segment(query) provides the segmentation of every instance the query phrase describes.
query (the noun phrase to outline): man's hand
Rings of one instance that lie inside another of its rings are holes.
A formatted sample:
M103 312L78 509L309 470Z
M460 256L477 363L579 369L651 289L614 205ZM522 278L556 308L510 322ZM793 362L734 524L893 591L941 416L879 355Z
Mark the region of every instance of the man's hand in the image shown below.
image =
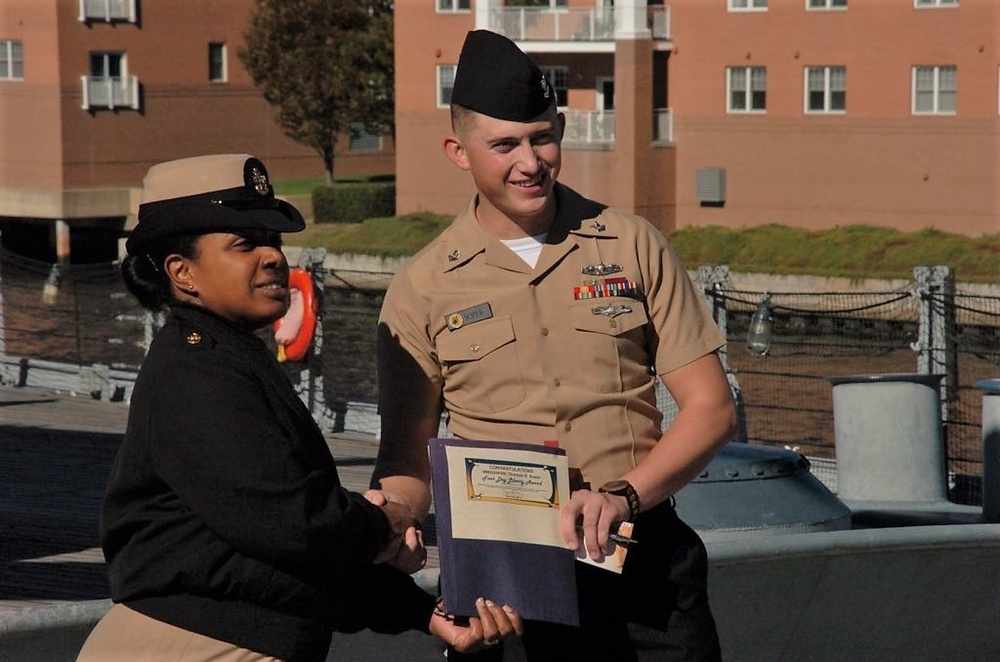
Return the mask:
M560 528L568 548L576 550L585 542L587 554L595 561L601 560L606 554L609 547L609 536L613 527L629 517L628 503L625 497L583 489L573 492L570 500L562 509L560 515ZM584 540L580 540L581 530Z
M393 534L389 541L383 548L375 559L376 564L384 562L408 574L418 571L426 565L427 559L427 552L423 542L422 532L419 528L409 506L393 498L391 494L378 490L368 490L364 496L372 503L382 508L389 519ZM405 508L409 518L409 524L400 535L397 531L398 522L394 522L393 515L399 507Z
M461 653L471 653L478 652L506 640L519 638L523 633L523 622L519 614L509 606L500 606L480 597L476 602L478 617L469 617L467 625L457 623L455 619L445 614L443 610L435 610L429 625L429 631L440 638L457 651Z

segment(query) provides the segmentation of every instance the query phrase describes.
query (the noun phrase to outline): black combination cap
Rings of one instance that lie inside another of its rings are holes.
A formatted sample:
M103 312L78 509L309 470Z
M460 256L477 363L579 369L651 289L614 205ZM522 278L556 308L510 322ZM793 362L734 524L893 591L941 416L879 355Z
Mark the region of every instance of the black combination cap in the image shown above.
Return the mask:
M468 33L460 55L453 87L451 102L493 118L511 121L528 121L544 113L556 101L555 91L536 63L513 42L504 36L485 30L476 30Z
M255 229L282 232L297 232L305 229L304 219L295 207L275 197L266 169L260 160L247 154L221 154L180 159L151 166L144 179L142 198L138 213L138 223L126 242L126 250L131 255L141 254L150 242L168 236L190 232L205 233Z

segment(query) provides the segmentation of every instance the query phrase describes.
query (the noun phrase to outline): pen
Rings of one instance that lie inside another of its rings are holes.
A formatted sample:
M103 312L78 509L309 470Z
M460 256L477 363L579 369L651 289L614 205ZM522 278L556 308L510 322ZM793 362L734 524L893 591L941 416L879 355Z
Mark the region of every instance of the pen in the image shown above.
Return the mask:
M637 544L638 541L632 538L616 533L609 534L609 538L617 544L626 546L631 545Z

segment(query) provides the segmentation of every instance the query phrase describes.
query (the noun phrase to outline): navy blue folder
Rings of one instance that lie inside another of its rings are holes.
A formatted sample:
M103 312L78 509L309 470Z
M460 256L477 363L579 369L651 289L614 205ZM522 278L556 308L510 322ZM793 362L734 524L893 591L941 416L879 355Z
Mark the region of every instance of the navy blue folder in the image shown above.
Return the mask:
M466 472L479 460L468 460L461 466L450 466L446 455L448 446L476 449L475 457L490 458L491 449L528 451L526 458L538 460L530 464L543 473L550 472L553 487L568 480L563 461L559 470L545 465L546 457L565 456L565 450L532 444L445 439L430 439L429 446L442 593L446 611L461 616L476 616L475 601L479 596L515 608L524 619L579 625L574 552L562 546L455 536L451 498L476 500L468 494L452 495L449 480L450 470ZM532 508L509 509L513 517L531 517ZM558 507L558 488L554 487L549 498L555 500L549 507ZM517 522L507 522L508 528L516 530Z

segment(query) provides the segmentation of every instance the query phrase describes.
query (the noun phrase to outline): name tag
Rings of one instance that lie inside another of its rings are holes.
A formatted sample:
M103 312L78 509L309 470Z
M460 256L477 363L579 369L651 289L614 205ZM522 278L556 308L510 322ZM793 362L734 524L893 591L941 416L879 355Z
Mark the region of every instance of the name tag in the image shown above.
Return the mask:
M492 311L489 303L483 303L462 310L451 313L445 316L446 325L449 330L453 331L465 325L488 319L492 317Z

